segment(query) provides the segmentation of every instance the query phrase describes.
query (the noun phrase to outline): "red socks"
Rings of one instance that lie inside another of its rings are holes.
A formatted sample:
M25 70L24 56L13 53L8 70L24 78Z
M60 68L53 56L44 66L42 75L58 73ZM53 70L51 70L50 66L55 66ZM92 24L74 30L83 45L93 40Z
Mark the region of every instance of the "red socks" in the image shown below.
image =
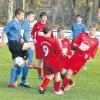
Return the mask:
M56 82L54 84L54 91L57 91L57 93L60 89L60 81Z
M49 78L45 78L43 81L42 85L41 83L41 88L43 88L45 90L50 81L50 79Z
M72 85L73 84L73 80L71 79L69 79L69 85Z
M65 78L64 79L62 85L62 91L64 91L65 87L69 84L70 80L71 79Z

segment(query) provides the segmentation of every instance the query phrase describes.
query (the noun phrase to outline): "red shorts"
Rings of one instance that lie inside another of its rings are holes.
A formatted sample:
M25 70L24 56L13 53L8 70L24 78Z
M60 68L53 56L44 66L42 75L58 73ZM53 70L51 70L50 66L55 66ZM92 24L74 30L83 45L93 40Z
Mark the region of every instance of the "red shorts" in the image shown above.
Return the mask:
M45 61L43 64L44 71L44 75L56 74L56 73L61 71L61 65L60 60L54 60L56 61L52 61L48 62L50 61Z
M67 60L68 62L68 58L64 56L60 57L61 68L62 67L63 69L66 65Z
M42 54L40 45L41 41L41 37L37 37L39 38L36 38L35 51L36 55L36 59L41 59L42 58Z
M68 69L66 70L71 69L73 71L73 75L76 75L85 64L87 61L88 60L84 59L84 55L82 56L80 56L76 54L74 54L66 63L65 69Z

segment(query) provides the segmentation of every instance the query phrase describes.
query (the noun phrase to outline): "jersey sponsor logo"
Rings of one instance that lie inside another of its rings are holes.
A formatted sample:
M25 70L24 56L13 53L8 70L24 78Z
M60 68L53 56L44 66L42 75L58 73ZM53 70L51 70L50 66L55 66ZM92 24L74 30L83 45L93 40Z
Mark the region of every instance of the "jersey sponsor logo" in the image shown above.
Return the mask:
M83 42L81 42L80 47L81 48L82 48L87 50L91 47Z

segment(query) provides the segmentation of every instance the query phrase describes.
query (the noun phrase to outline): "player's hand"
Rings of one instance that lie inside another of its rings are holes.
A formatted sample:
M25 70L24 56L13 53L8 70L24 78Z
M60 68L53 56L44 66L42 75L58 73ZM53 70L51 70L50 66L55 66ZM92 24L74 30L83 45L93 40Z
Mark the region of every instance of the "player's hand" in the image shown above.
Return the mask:
M2 44L0 42L0 48L2 48Z
M62 51L63 56L67 56L67 49L65 48L63 48Z
M72 57L74 55L75 51L73 49L72 52Z
M89 58L88 54L85 54L84 58L86 59L90 59Z
M1 44L0 47L1 48L2 48Z
M4 43L2 41L0 44L0 48L4 47Z
M73 56L70 55L68 55L68 59L69 59Z
M25 42L23 38L21 38L20 42L21 40L21 43L24 43Z
M90 57L89 56L89 60L92 60L94 58Z

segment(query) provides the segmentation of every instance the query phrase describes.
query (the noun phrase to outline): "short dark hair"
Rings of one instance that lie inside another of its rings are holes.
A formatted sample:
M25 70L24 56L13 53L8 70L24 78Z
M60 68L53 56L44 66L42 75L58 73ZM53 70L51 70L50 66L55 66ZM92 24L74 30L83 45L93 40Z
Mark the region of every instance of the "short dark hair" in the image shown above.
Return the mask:
M20 8L17 8L15 11L15 16L20 15L22 13L24 13L24 10Z
M83 17L79 14L75 17L78 18L76 17L81 17L81 18Z
M94 24L90 25L90 28L97 28L97 26L94 22Z
M43 27L43 31L45 35L46 34L51 30L52 30L52 29L51 25L46 25Z
M26 17L31 14L34 14L33 11L30 11L26 12Z
M42 18L42 16L47 16L46 12L41 12L40 14L40 18Z
M63 28L65 27L61 26L57 29L57 32L59 32L63 30L65 29Z

